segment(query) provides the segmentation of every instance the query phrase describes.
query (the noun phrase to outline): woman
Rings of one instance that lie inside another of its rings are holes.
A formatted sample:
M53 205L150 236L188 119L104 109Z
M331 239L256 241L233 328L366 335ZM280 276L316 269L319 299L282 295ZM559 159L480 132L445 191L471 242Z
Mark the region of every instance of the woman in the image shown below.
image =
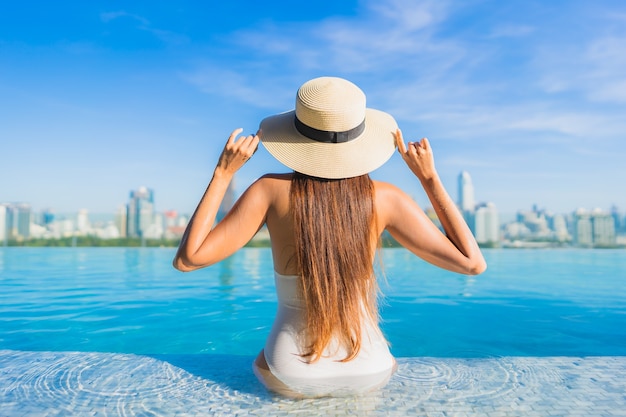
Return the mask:
M295 110L270 117L262 121L258 135L240 136L242 128L232 132L220 157L211 180L187 228L174 261L174 266L181 271L190 271L219 262L246 244L264 224L270 234L279 308L275 321L264 348L254 363L255 375L271 390L290 397L340 395L368 391L385 385L395 370L395 362L378 325L377 288L373 267L377 242L386 229L398 242L418 256L437 266L463 274L478 274L485 270L486 264L472 234L439 179L428 139L406 144L394 120L388 113L366 108L365 95L357 86L341 78L323 77L308 81L298 89ZM293 174L266 174L248 188L225 218L213 228L218 209L233 175L256 151L259 139L275 158L293 170ZM396 147L409 168L420 181L445 231L445 235L430 221L419 206L401 190L390 184L371 180L367 174L390 159Z

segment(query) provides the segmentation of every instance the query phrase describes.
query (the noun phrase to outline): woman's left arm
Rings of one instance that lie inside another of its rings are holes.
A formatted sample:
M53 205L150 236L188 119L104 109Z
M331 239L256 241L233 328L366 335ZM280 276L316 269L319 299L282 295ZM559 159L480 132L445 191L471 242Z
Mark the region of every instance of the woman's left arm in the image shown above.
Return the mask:
M189 271L201 268L215 263L229 256L249 241L263 224L268 206L267 196L264 195L263 188L255 183L245 192L225 218L214 228L217 212L235 172L240 169L255 152L259 141L258 135L253 135L237 137L243 129L237 129L231 133L219 159L211 180L186 229L173 262L175 268L182 271Z

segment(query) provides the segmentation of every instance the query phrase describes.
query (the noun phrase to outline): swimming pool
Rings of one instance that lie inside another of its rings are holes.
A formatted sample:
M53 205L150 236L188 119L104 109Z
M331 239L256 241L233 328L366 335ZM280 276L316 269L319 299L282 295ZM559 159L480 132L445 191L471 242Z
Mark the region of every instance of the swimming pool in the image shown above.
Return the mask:
M170 268L174 250L138 248L0 248L0 388L0 402L14 415L29 415L38 410L32 399L38 397L44 410L73 406L58 402L59 389L67 395L74 393L73 412L81 407L79 401L106 415L109 407L123 399L130 415L140 410L161 414L145 400L133 402L143 394L159 398L197 393L199 403L216 410L225 404L240 415L261 409L258 400L279 414L284 409L306 413L326 404L341 415L359 406L372 415L396 409L385 399L394 398L407 407L428 407L428 401L449 405L451 392L465 405L494 407L493 401L470 402L491 391L491 400L504 401L510 410L509 394L522 406L529 404L519 395L522 388L545 395L547 387L562 387L569 396L578 386L586 399L602 380L598 395L611 412L624 409L626 388L626 250L486 250L488 272L473 278L438 270L400 249L385 249L382 256L386 280L381 281L383 328L402 367L382 395L363 399L327 399L295 404L286 400L274 401L255 382L249 368L251 358L258 353L271 326L275 304L270 250L246 248L220 264L185 275ZM88 383L101 386L95 404L77 394L86 395ZM563 404L574 404L571 396ZM582 402L577 409L587 410Z

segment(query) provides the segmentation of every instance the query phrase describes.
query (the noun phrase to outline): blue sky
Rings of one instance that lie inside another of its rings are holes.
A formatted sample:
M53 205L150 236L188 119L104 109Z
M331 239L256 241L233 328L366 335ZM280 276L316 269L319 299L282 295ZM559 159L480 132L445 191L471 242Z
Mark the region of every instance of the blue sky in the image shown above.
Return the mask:
M210 178L216 159L229 133L237 126L254 133L262 117L293 108L295 90L306 80L323 75L344 76L359 85L367 94L368 106L393 113L408 139L430 138L439 171L452 196L456 199L456 176L464 169L472 175L478 201L493 201L502 213L530 208L534 204L555 212L570 212L579 207L608 209L614 204L626 211L626 3L620 0L499 1L495 0L444 1L390 0L291 2L231 1L227 2L175 1L3 2L0 10L0 201L28 201L35 210L112 212L127 202L129 191L143 185L154 189L157 209L192 212ZM397 154L372 177L396 183L426 206L425 196ZM262 147L236 178L239 191L266 171L286 172Z

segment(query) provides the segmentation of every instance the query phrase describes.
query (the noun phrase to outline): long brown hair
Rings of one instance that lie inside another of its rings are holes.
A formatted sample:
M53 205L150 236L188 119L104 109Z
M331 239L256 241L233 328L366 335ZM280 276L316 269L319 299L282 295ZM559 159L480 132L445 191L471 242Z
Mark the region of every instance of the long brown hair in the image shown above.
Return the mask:
M373 265L373 259L376 242L373 232L375 223L374 187L368 175L347 179L331 180L311 177L294 172L290 190L290 203L293 216L296 247L296 259L299 270L301 289L306 308L306 345L302 357L308 357L310 362L317 362L332 338L336 338L348 354L342 361L349 361L357 355L361 346L361 326L364 319L377 323L378 315L376 299L378 290Z

